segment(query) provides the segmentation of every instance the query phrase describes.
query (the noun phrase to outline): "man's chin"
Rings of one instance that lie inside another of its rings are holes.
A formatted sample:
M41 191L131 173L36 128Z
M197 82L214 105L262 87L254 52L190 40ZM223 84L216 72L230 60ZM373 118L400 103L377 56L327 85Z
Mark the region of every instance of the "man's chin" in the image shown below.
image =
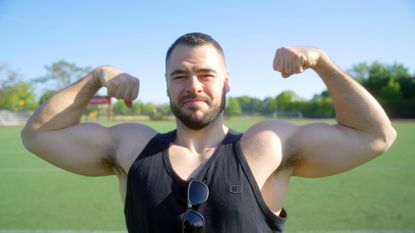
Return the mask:
M204 115L208 113L204 110L200 108L182 108L180 111L182 115L186 115L186 116L198 119L199 117L199 119L203 118Z
M206 114L205 112L198 110L190 114L193 119L197 120L201 120Z
M202 101L192 101L190 102L186 102L182 104L182 108L193 109L198 110L196 109L201 109L208 108L208 104L206 102Z
M176 116L179 121L188 128L194 130L200 130L205 128L210 125L213 121L214 119L207 117L208 113L204 113L200 111L197 111L190 114L185 113L183 112L178 116Z
M223 103L219 107L199 106L192 106L180 105L180 107L174 105L170 102L171 109L176 118L184 125L188 128L194 130L198 130L203 129L207 127L217 120L219 115L223 112L225 100L223 96Z

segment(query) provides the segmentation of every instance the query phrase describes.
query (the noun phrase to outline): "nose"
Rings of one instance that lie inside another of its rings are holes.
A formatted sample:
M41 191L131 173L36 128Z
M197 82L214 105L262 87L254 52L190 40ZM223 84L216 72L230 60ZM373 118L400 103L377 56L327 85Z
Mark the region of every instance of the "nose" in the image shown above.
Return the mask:
M186 89L186 92L196 93L200 93L202 90L203 86L202 81L201 83L199 79L196 75L192 75L189 79L188 85Z

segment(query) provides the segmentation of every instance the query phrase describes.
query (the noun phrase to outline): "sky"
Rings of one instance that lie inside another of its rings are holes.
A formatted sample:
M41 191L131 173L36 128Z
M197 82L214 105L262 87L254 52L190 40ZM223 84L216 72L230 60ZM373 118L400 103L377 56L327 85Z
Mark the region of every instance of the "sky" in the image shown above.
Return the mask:
M83 67L88 66L113 65L140 79L141 86L138 99L145 102L164 103L168 102L164 77L164 62L166 50L177 37L189 32L201 32L209 34L221 44L224 50L231 77L231 96L273 97L285 90L292 90L305 99L309 99L325 90L324 84L313 71L308 70L304 73L285 79L272 69L272 63L277 47L309 46L318 47L326 51L339 67L346 70L359 63L377 61L387 64L399 63L408 68L411 73L415 73L415 0L357 0L331 1L327 0L263 1L224 0L218 1L161 0L147 1L73 0L0 0L0 63L20 72L23 78L28 81L46 74L45 65L49 65L62 59Z

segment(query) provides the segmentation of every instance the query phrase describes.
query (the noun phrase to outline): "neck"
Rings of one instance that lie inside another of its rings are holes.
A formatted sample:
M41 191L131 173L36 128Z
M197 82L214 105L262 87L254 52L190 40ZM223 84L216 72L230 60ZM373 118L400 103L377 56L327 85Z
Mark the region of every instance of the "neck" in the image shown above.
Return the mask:
M201 155L205 154L206 150L214 149L222 142L228 131L227 127L223 125L222 116L220 116L213 122L208 126L202 129L198 130L194 130L187 127L180 122L180 120L176 119L177 130L177 134L174 143L180 146L185 147L191 151L196 154Z

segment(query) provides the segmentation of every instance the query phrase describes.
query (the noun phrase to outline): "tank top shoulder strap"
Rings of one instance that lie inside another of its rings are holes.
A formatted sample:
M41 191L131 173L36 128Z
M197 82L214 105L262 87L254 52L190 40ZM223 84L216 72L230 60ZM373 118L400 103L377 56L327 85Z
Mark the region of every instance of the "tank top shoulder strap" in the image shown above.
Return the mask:
M147 144L143 150L140 154L137 159L144 158L158 153L168 149L172 139L175 135L176 134L176 130L175 130L165 133L160 133L154 136Z
M154 136L147 144L132 164L129 170L128 174L136 169L140 166L141 161L149 157L159 154L161 155L163 151L167 150L173 137L175 136L176 132L176 130L175 130L165 133L159 133Z
M221 143L215 151L211 158L210 158L200 171L195 177L195 179L200 180L205 180L209 170L211 166L223 157L232 149L237 142L241 138L242 134L235 131L231 129L229 129L229 130L225 137L222 141Z
M237 141L242 137L242 133L239 133L239 132L232 130L234 129L229 129L229 131L224 139L221 144L228 144L235 143Z

